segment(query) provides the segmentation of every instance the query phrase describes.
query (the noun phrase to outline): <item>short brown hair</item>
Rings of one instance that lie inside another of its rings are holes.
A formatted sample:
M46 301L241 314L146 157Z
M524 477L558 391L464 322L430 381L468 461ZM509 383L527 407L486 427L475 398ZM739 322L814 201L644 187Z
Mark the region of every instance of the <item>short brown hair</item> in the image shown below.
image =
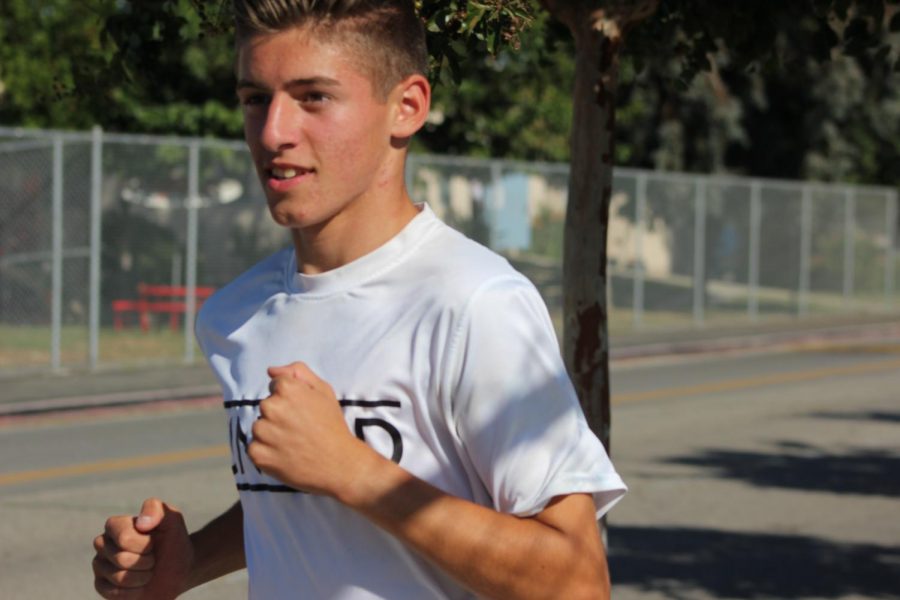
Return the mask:
M427 75L428 63L424 27L416 13L413 0L233 0L236 40L238 44L256 35L274 33L297 27L314 27L325 36L341 36L341 41L349 44L370 76L376 93L385 96L400 81L413 74Z

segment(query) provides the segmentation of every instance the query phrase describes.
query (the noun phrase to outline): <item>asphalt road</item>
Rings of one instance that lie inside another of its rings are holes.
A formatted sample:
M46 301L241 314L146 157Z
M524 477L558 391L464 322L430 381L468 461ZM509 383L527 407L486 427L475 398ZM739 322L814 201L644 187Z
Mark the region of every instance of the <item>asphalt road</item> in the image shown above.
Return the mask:
M632 490L610 515L609 539L615 598L626 600L664 598L900 598L900 343L867 346L809 348L798 351L655 359L613 366L613 459ZM0 599L91 598L90 542L109 514L134 514L144 497L157 495L183 508L190 527L200 526L236 499L226 452L224 412L215 405L188 403L163 407L85 412L73 415L6 419L0 428ZM246 577L236 574L187 594L185 598L226 600L245 597Z

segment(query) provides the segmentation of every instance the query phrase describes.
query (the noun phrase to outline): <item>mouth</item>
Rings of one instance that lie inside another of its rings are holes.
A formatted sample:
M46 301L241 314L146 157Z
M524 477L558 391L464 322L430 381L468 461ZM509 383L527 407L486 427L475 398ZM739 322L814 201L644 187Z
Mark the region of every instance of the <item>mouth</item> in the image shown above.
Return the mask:
M300 167L272 167L266 169L266 173L269 178L281 181L293 179L307 174L313 172L313 170Z

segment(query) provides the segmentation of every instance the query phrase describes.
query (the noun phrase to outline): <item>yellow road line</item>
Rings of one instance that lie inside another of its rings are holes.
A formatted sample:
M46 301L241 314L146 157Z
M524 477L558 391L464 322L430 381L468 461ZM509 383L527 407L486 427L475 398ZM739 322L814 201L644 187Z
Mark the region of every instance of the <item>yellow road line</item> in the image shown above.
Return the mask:
M811 381L830 377L846 375L856 375L900 368L900 360L893 359L883 361L839 367L832 367L743 378L720 381L681 387L665 388L647 391L621 394L614 394L612 402L616 404L644 400L658 399L742 390L773 385Z
M900 368L900 360L887 360L870 363L810 370L727 380L689 386L666 388L647 391L613 395L613 403L618 404L628 402L742 390L773 385L810 381L829 377L870 373ZM57 478L160 466L188 462L201 459L225 456L230 452L226 444L178 451L34 470L0 474L0 486Z
M216 446L196 448L186 450L164 453L78 464L34 470L0 474L0 486L64 477L159 466L188 462L206 458L227 456L229 450L227 445L216 445Z

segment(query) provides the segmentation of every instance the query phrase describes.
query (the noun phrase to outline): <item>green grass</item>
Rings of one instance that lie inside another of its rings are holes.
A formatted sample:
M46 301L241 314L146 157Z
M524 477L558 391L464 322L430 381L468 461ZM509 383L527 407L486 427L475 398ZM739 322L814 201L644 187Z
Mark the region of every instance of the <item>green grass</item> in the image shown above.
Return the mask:
M184 339L182 331L174 332L166 328L155 328L147 332L132 328L115 331L111 328L101 328L99 339L99 360L101 364L128 364L157 361L178 361L184 354ZM51 361L51 330L49 326L0 325L0 369L7 370L19 367L49 365ZM65 325L61 331L61 363L66 366L80 366L88 363L89 349L88 330L86 326Z

